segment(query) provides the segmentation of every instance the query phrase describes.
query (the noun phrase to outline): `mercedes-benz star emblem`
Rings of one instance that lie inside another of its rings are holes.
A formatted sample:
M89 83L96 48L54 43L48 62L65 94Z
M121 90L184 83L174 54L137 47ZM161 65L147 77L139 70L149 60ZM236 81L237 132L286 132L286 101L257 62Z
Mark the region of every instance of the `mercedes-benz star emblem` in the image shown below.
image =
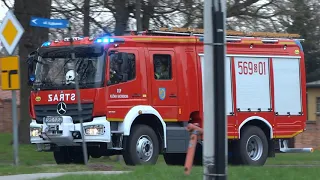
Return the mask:
M67 106L64 102L60 102L57 106L57 113L60 115L64 115L67 111Z

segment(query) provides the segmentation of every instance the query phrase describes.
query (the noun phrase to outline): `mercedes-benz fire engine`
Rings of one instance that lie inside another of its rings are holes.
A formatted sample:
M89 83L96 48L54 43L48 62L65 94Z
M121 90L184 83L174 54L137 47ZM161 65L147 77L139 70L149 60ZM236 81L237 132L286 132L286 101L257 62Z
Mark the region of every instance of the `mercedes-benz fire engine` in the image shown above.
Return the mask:
M185 127L189 123L198 123L201 128L203 124L202 111L202 78L201 63L204 59L203 30L197 30L192 33L165 29L120 36L106 36L73 38L73 48L70 47L70 38L46 42L29 56L29 70L33 88L30 98L30 113L32 120L30 127L31 143L36 144L39 150L52 152L57 163L84 163L81 146L83 135L87 144L89 157L96 158L103 156L122 155L127 164L132 165L149 163L154 164L162 153L167 164L184 164L190 136ZM227 53L225 61L226 97L226 112L230 157L233 162L248 165L263 165L268 157L275 157L275 140L292 138L304 131L306 124L306 86L304 52L299 40L288 38L265 38L253 33L252 37L240 36L241 32L228 32L227 41ZM82 106L81 116L83 120L84 134L81 134L78 115L77 98L79 98ZM195 163L202 163L202 144L200 140L197 150ZM76 97L74 69L78 79L81 97ZM71 50L75 53L75 57L71 59ZM290 149L279 147L285 152Z

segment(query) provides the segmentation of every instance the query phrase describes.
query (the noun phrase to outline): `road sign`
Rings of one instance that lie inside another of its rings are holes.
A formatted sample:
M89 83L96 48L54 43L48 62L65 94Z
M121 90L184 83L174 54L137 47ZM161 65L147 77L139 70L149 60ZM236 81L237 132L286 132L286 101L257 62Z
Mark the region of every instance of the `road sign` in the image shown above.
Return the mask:
M17 56L10 56L6 57L0 58L1 68L1 85L3 90L18 90L20 89L19 70L19 57Z
M20 39L24 32L24 30L22 26L16 18L12 11L10 10L8 10L8 12L6 14L5 18L4 18L0 27L0 41L7 51L9 55L13 55L12 54L16 47Z
M14 90L18 90L20 89L19 70L19 57L17 56L10 56L6 57L0 58L1 70L1 85L3 90L11 90L12 92L12 110L13 130L13 135L14 165L18 165L19 161L18 150L19 146L18 141L18 125L17 116L16 91Z
M66 19L51 19L36 17L31 17L30 24L32 26L38 27L51 28L67 28L69 25L69 21Z

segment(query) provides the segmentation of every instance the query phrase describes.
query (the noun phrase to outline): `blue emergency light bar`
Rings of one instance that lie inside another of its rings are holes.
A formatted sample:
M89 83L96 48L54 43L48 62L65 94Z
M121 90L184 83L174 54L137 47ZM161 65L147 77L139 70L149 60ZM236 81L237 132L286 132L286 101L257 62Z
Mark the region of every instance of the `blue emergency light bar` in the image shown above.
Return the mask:
M100 38L96 39L96 42L99 43L110 43L108 42L113 43L114 41L114 39L104 38Z
M94 40L94 43L104 44L115 43L123 43L125 42L123 38L113 38L109 36L108 37L102 36L104 37L99 37ZM51 44L51 42L49 41L45 42L44 42L41 47L49 47ZM83 37L73 37L73 41L79 41L83 39ZM64 40L62 40L66 42L70 41L70 38L64 38ZM90 41L94 39L94 38L89 37L91 38L89 38ZM55 40L57 41L53 41L55 42L59 42L59 40Z
M51 45L51 42L49 41L45 42L44 42L41 47L47 47Z
M97 43L101 43L105 44L112 43L120 43L122 42L123 44L124 40L125 39L119 38L105 37L100 37L94 40L96 41L93 42Z

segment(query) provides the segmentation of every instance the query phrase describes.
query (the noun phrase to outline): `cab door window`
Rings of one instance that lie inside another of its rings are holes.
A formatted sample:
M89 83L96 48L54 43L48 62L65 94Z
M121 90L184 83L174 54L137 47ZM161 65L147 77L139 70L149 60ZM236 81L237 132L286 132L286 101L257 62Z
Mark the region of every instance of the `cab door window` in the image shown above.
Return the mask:
M154 70L154 75L155 79L160 80L171 80L172 78L172 66L171 57L170 55L160 54L155 54L153 58Z
M109 80L108 85L112 85L130 81L134 80L136 77L136 59L135 54L131 53L119 52L121 53L115 53L111 55L110 54L109 63Z

